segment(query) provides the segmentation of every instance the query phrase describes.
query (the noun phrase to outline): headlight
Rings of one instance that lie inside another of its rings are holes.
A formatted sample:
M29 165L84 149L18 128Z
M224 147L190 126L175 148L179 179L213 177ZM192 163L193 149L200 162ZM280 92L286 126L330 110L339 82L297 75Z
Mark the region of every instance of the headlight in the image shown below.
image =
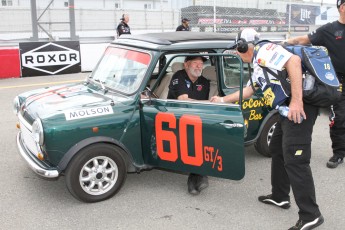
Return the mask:
M17 95L14 99L13 104L13 111L15 114L16 115L17 115L20 109L20 101L18 96Z
M39 144L39 145L43 145L44 141L43 127L40 119L38 117L34 122L32 126L32 134L35 142Z

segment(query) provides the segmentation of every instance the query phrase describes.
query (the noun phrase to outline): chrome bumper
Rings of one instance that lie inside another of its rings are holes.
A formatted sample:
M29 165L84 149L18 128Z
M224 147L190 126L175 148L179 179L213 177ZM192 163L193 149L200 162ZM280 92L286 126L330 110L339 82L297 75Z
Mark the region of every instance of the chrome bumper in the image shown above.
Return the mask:
M46 169L40 165L33 159L32 158L23 146L20 140L20 138L21 132L18 132L17 137L17 146L20 154L28 164L33 171L39 175L46 178L57 178L59 175L59 171L56 169Z

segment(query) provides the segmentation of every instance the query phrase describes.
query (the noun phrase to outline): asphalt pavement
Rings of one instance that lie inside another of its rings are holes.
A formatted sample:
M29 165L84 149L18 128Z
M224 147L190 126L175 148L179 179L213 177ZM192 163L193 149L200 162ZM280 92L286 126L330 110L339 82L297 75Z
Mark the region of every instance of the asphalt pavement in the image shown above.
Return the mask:
M61 177L55 181L49 181L39 178L26 164L18 153L15 142L17 117L12 112L12 100L18 93L50 85L71 82L82 81L89 73L10 79L0 79L0 123L1 127L0 148L0 197L0 229L105 229L167 229L207 229L274 230L287 229L296 223L298 216L298 208L292 196L292 205L290 209L286 210L260 203L256 198L260 195L270 194L270 158L266 158L258 154L252 145L246 148L246 175L242 180L236 181L214 178L209 178L209 187L198 196L192 196L188 194L186 184L188 175L159 170L144 171L139 174L129 174L124 185L117 195L112 198L102 202L89 204L80 202L71 196L65 185L65 178ZM317 200L326 222L317 229L324 230L336 230L345 229L344 207L345 199L344 179L345 171L345 164L335 169L328 169L325 164L331 155L331 142L329 136L328 118L326 113L321 113L314 128L311 165L313 171Z

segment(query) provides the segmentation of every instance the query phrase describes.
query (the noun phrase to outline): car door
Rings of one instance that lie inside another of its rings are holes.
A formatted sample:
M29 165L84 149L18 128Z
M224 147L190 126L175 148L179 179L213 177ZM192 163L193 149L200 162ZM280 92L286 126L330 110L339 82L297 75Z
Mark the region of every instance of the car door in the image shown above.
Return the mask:
M245 128L240 104L233 104L215 103L196 101L185 101L153 98L141 99L141 108L140 112L143 153L143 159L146 164L161 168L183 172L188 172L217 177L238 180L242 179L245 173L244 156L244 130ZM243 63L236 57L241 67Z

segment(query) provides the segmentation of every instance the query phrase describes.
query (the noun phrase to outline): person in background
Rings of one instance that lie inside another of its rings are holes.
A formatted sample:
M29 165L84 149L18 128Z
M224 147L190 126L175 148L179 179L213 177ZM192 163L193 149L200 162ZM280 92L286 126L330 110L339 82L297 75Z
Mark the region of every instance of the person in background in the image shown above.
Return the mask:
M184 61L184 69L176 72L172 77L171 81L169 85L168 99L189 100L208 100L210 88L210 82L206 78L202 76L203 64L206 58L202 56L187 56ZM187 183L188 187L188 192L193 195L197 195L204 189L208 187L208 177L206 176L190 173Z
M261 203L273 205L285 209L290 208L290 185L295 198L296 203L299 208L299 219L295 225L288 230L312 229L322 224L324 219L316 202L315 188L310 164L311 154L311 144L313 127L319 112L318 107L303 103L302 82L302 70L300 57L289 52L280 45L268 42L259 42L259 34L253 29L248 28L241 31L237 37L237 53L245 63L252 62L254 70L251 77L253 84L249 81L243 89L243 99L251 98L257 88L261 88L268 105L274 109L284 105L289 107L289 111L287 117L281 116L276 125L269 147L272 156L271 169L271 194L267 195L259 196L258 199ZM266 77L262 67L266 67L276 73L286 68L291 87L291 97L283 87L281 82L268 72ZM239 91L223 97L215 96L211 98L211 102L235 102L239 100Z
M129 24L128 26L129 19L129 15L127 14L123 14L121 18L119 19L121 20L117 27L117 37L119 37L123 34L131 34Z
M314 31L306 35L288 39L286 42L290 44L299 45L306 45L310 44L318 46L323 46L327 48L339 80L342 85L342 92L340 100L335 104L331 108L330 118L331 122L330 127L330 135L332 143L333 155L326 164L328 168L335 168L342 163L345 155L345 92L344 88L345 68L345 0L337 0L336 4L339 12L339 20L325 24Z
M183 18L182 20L182 24L177 27L176 30L177 31L190 31L189 22L190 20L186 18Z

